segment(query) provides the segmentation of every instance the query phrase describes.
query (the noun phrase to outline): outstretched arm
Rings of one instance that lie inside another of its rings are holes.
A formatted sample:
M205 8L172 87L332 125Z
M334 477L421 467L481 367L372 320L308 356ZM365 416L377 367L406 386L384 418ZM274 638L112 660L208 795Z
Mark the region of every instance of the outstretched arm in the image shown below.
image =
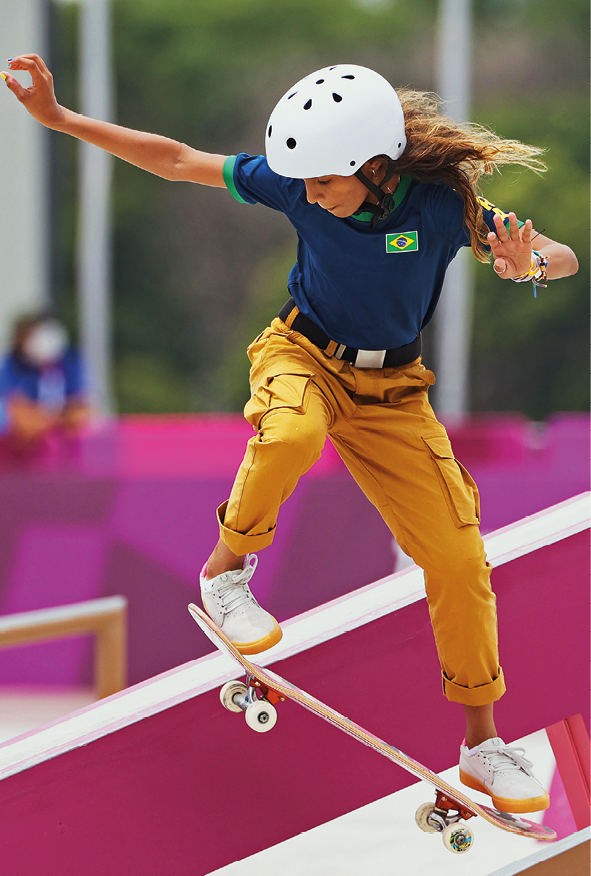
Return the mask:
M494 261L493 266L496 273L503 279L510 279L521 276L529 271L532 249L548 258L548 280L557 279L575 274L578 270L578 261L573 251L567 246L535 232L529 218L520 229L515 213L509 213L509 228L506 227L501 216L495 214L494 219L496 232L490 232L488 239Z
M226 156L201 152L177 141L161 136L133 130L109 123L92 119L60 106L55 97L52 74L38 54L25 54L12 59L9 65L11 71L26 71L31 75L32 85L26 89L8 72L1 73L8 87L31 115L46 127L63 132L99 147L128 162L166 179L189 181L217 187L224 187L223 166Z

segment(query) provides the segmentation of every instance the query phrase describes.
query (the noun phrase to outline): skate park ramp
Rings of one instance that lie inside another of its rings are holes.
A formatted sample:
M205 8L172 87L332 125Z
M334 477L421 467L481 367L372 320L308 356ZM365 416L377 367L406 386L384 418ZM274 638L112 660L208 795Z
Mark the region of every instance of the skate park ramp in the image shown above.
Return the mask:
M246 727L242 716L225 713L219 702L218 687L236 674L230 659L214 652L0 746L0 809L3 828L3 868L20 876L55 876L77 871L93 876L128 874L206 875L388 797L409 790L415 779L292 703L281 704L278 724L270 734L255 734ZM439 772L453 767L463 732L462 710L444 700L421 572L413 566L286 622L283 642L258 660ZM497 721L507 741L517 740L587 711L589 681L588 666L589 494L583 494L489 534L485 540L498 599L502 661L510 692L498 704ZM416 831L412 810L406 812L407 846L413 848L430 839ZM472 876L469 859L458 859L441 848L440 852ZM523 859L532 854L527 840L523 840Z
M433 799L425 785L419 782L235 863L216 870L210 876L256 876L280 873L284 876L299 876L303 871L308 876L357 876L361 873L383 876L402 873L406 876L514 876L523 872L541 876L589 876L589 827L578 830L573 820L568 827L565 822L565 801L552 775L556 764L546 731L542 730L514 742L523 745L536 766L536 773L542 782L553 788L553 811L546 816L542 813L534 814L529 819L550 823L561 833L566 827L569 834L553 843L543 843L509 835L477 820L468 822L475 836L469 853L460 857L444 850L440 835L424 835L413 826L413 815L420 805ZM452 784L459 785L458 765L442 772L442 777ZM486 804L485 796L474 793L473 798ZM577 869L586 856L586 870Z

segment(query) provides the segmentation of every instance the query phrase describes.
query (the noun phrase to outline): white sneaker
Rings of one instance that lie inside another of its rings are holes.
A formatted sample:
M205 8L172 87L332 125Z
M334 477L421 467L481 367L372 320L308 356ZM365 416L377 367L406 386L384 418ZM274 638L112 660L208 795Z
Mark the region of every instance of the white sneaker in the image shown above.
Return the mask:
M460 755L460 778L462 783L472 789L490 795L495 807L502 812L517 813L527 813L547 809L550 803L549 795L535 778L531 770L533 764L524 757L525 752L524 748L512 748L506 745L500 737L494 737L482 743L473 754L463 743Z
M248 582L254 573L258 562L257 555L250 554L245 557L243 569L225 572L209 580L206 579L206 566L201 572L200 583L203 606L212 619L242 654L255 654L268 649L281 640L282 634L281 628L274 617L260 606L250 591Z

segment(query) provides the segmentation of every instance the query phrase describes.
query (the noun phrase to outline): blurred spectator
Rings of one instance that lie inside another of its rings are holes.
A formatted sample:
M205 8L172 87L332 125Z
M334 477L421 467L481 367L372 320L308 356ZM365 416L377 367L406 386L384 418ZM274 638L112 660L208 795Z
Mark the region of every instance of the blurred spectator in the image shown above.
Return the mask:
M4 433L16 449L32 449L40 445L49 433L56 430L72 435L85 425L89 417L89 407L85 399L80 358L76 350L70 346L66 327L52 314L38 314L21 317L14 326L11 350L0 367L0 432Z

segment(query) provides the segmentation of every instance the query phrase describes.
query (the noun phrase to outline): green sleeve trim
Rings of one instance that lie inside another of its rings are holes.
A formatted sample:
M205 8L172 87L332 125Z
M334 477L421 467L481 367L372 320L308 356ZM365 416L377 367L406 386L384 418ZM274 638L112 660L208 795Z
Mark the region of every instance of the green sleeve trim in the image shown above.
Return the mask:
M225 184L232 195L239 203L249 203L241 197L237 190L234 179L234 169L237 158L235 154L234 156L228 156L225 161L223 167L223 176Z

